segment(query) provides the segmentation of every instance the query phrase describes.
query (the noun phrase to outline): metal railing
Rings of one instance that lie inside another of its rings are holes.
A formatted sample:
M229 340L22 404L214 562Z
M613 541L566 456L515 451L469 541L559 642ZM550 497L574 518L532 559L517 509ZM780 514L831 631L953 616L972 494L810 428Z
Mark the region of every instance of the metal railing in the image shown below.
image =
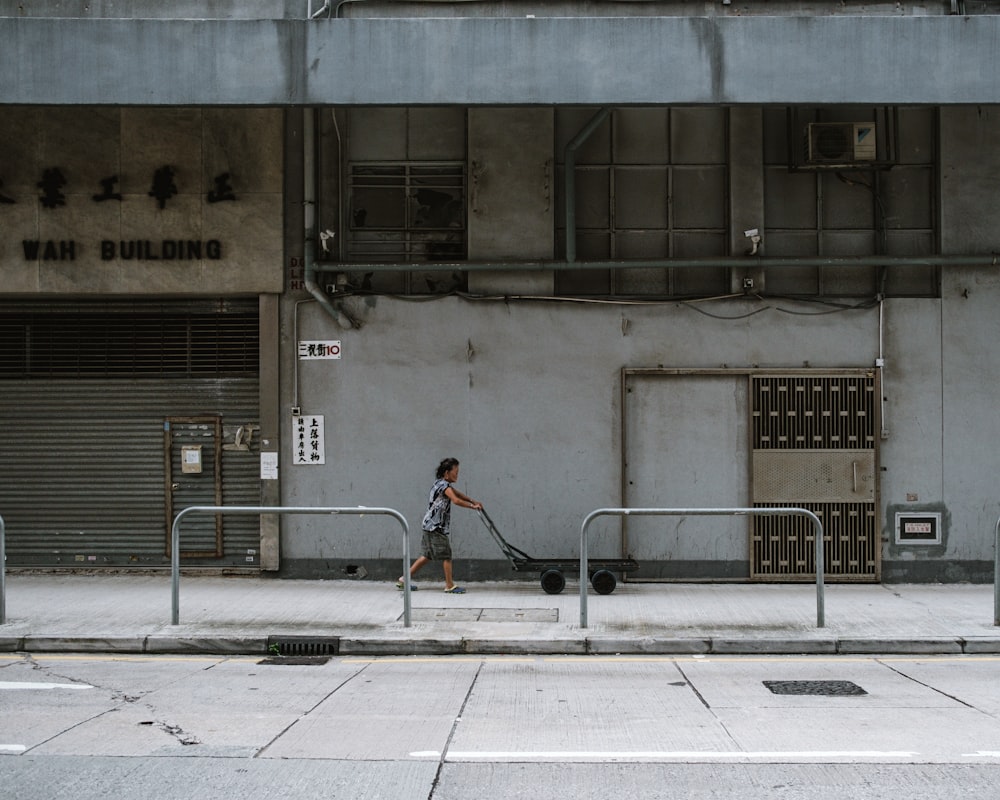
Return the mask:
M6 623L5 612L5 581L6 565L5 542L5 524L1 515L0 518L0 624Z
M318 514L382 515L391 516L400 522L403 530L404 626L410 628L411 622L409 526L406 520L400 512L390 508L368 507L289 507L241 506L192 506L184 509L177 514L173 521L171 535L172 599L172 625L179 625L180 547L180 523L183 517L195 513L218 514Z
M790 507L786 508L713 508L689 509L667 508L604 508L593 511L584 520L581 530L580 557L580 628L587 628L588 537L587 532L592 521L601 516L619 516L623 517L646 515L682 516L699 515L758 515L767 516L790 515L805 516L811 520L815 528L815 554L817 605L817 627L825 627L824 569L823 530L821 521L813 512L803 508ZM1000 520L998 520L998 530L1000 530Z

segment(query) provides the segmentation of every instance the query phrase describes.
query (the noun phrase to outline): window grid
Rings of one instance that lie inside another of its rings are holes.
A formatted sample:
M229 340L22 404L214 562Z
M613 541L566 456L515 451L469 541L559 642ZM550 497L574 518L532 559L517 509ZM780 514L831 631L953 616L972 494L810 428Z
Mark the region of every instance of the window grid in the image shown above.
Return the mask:
M580 260L618 260L727 255L728 164L724 153L722 161L689 161L674 163L674 125L668 108L662 157L642 162L618 156L618 126L610 122L610 157L581 164L579 158L576 167L577 205L577 253ZM728 292L729 280L727 268L676 268L600 271L567 271L557 275L557 287L563 293L658 296L694 296ZM649 179L661 172L662 195L645 204L640 200L629 205L625 200L628 183ZM716 172L719 190L704 190L696 197L678 197L678 182L686 177L690 186ZM719 224L699 224L679 219L678 207L688 216L715 217ZM557 224L558 248L564 252L566 231L564 224ZM660 219L650 219L659 212Z
M418 262L447 262L465 260L467 244L465 210L466 180L464 163L458 162L363 162L350 164L350 197L348 259L356 261L413 263Z

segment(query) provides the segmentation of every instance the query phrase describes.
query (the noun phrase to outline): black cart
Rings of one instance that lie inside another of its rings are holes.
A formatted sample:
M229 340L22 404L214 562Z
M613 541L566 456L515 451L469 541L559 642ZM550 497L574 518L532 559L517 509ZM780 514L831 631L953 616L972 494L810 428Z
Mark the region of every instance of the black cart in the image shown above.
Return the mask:
M540 581L543 591L549 594L559 594L564 589L566 581L564 573L579 573L579 559L535 559L509 543L501 534L492 520L484 509L478 509L480 518L516 572L536 572L541 573ZM606 595L613 592L617 584L615 572L628 573L638 570L639 564L633 559L588 559L588 576L595 591L599 594Z

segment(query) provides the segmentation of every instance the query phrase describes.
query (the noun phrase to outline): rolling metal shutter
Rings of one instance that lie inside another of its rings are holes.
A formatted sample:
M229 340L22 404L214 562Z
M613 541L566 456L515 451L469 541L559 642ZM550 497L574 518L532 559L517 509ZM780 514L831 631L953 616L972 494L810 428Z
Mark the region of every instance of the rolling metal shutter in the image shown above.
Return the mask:
M168 567L167 465L169 437L164 434L168 418L212 418L218 420L222 501L231 504L259 504L259 453L252 435L259 418L257 307L255 303L230 303L76 306L71 310L0 309L0 511L6 523L8 567ZM190 565L256 567L259 562L259 526L256 517L226 517L220 552L189 560Z

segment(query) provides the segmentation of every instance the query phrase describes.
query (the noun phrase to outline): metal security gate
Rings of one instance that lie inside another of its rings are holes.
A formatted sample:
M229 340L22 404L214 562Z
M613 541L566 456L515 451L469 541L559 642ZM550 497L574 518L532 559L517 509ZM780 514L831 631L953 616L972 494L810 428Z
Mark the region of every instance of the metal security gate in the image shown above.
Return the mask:
M880 577L880 543L877 507L877 378L873 371L848 374L786 375L751 375L752 497L754 506L800 506L815 512L823 522L826 577L832 581L877 581ZM764 517L753 520L751 543L751 578L758 580L814 580L815 569L813 533L808 524L795 518Z
M6 523L8 567L169 567L169 508L204 496L233 504L260 503L258 428L259 422L258 335L257 303L217 302L78 306L71 311L0 309L0 507ZM259 564L260 530L256 519L234 518L205 536L197 532L183 547L191 565L257 568ZM202 472L192 471L197 447ZM191 420L170 431L172 420ZM212 486L207 494L202 490L206 479Z

